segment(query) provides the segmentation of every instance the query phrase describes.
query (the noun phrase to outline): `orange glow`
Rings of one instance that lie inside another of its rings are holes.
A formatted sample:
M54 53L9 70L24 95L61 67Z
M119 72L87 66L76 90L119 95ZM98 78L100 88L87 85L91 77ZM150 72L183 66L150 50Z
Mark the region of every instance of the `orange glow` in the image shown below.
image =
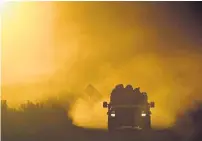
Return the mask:
M2 12L2 86L2 96L13 101L22 101L30 99L33 100L42 96L38 96L45 92L47 88L40 89L41 85L37 83L43 81L48 78L54 73L55 69L54 59L53 36L53 19L51 13L53 12L52 5L50 2L49 4L26 2L7 2ZM47 14L48 11L50 14Z
M77 2L56 3L46 2L22 2L14 3L10 2L3 13L2 18L2 93L3 98L8 100L13 104L19 103L28 99L31 100L42 99L65 92L67 96L72 95L76 95L79 99L72 107L70 114L75 124L80 126L102 128L106 127L106 109L102 109L102 101L107 100L112 89L117 83L131 84L135 87L140 87L142 91L146 91L149 95L149 99L156 102L156 107L153 111L153 126L169 126L175 121L175 117L179 110L186 109L185 105L193 100L202 97L197 93L201 92L201 71L202 67L201 60L201 52L193 49L200 45L189 39L185 39L183 31L187 29L179 28L176 24L176 19L182 20L174 14L164 5L158 8L151 4L134 4L118 2L114 3L99 2L95 3L91 2L87 3ZM84 87L89 84L93 84L104 97L97 102L82 99Z
M2 30L3 35L2 44L2 65L3 71L2 69L3 74L2 76L3 84L7 84L23 82L28 83L26 82L32 81L41 75L50 75L54 70L52 39L53 29L52 20L50 16L45 14L46 10L51 12L51 5L43 5L27 3L13 3L8 4L2 16ZM35 10L37 7L37 11Z

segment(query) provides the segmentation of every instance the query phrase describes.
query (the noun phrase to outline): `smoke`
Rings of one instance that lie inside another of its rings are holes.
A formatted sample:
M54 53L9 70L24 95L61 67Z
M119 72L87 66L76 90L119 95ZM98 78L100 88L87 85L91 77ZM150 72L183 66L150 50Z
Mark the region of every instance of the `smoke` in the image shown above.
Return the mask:
M52 22L48 23L54 25L49 28L51 30L50 35L53 35L53 40L50 39L50 45L44 45L47 47L46 51L51 49L54 55L53 60L46 61L52 63L52 72L48 78L40 79L40 90L38 84L31 90L37 89L37 93L50 93L44 96L56 95L62 91L69 91L79 98L73 106L70 115L75 123L80 126L91 127L102 127L106 126L106 110L102 109L101 101L107 100L112 89L118 83L131 84L135 87L140 87L142 91L146 91L149 95L149 99L156 102L156 107L153 111L153 122L154 126L170 126L175 120L176 114L181 110L185 110L187 105L194 99L201 99L200 93L201 76L202 65L201 64L201 44L198 30L199 26L194 21L186 7L167 3L133 2L54 2L54 10L46 15L52 15ZM94 85L103 96L98 102L89 101L82 97L85 87L89 84ZM36 32L43 35L43 30L38 29ZM41 48L40 44L32 47L37 47ZM43 39L39 41L43 44ZM47 52L43 54L51 54ZM44 27L49 24L43 25Z

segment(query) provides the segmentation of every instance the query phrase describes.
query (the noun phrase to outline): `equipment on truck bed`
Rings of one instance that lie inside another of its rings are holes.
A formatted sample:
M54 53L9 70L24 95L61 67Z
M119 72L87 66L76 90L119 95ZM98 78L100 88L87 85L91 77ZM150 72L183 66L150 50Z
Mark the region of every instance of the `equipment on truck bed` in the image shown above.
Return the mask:
M140 92L140 88L135 88L135 89L130 85L128 85L124 88L123 84L119 84L113 89L111 94L110 97L110 101L108 104L107 102L103 102L103 107L108 109L107 116L108 114L108 130L111 131L121 128L127 127L131 128L144 129L150 129L151 127L151 113L150 108L154 108L156 103L152 102L148 103L148 99L147 94L146 92Z

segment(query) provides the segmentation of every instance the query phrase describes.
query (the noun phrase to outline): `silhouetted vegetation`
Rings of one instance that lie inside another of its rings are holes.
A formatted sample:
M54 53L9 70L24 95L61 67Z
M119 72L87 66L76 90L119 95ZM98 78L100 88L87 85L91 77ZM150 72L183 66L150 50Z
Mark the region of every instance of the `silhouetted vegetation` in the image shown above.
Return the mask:
M189 109L188 108L186 112L178 116L177 120L176 121L175 127L179 129L178 130L182 136L184 136L185 139L189 141L202 141L202 102L198 102Z
M196 108L188 113L190 115L192 123L193 123L193 134L191 140L196 141L201 141L202 139L202 103L196 103L195 107Z
M161 132L153 130L150 133L140 132L137 134L133 132L127 131L123 133L125 135L117 134L115 138L110 138L106 132L107 131L85 129L73 125L72 120L68 116L68 111L69 107L67 103L64 107L64 105L59 104L59 101L53 99L49 99L47 102L34 103L28 100L27 103L21 105L18 109L10 108L5 100L1 104L2 120L1 124L2 128L2 141L57 141L55 140L64 141L70 140L74 141L87 140L87 141L96 140L127 140L127 139L131 140L135 139L147 141L159 141L163 139L165 141L179 141L179 139L174 133L167 130L162 130ZM181 127L182 132L185 132L186 128L189 129L193 129L188 131L192 135L189 137L191 141L201 141L202 113L202 109L198 107L193 110L189 110L184 116L179 118L176 123L176 126ZM189 120L183 120L187 116ZM188 137L183 138L188 140Z
M62 137L62 135L71 135L70 133L74 128L74 124L73 126L72 121L68 116L68 107L66 108L61 106L57 101L53 101L49 100L49 101L42 103L34 103L30 101L26 103L21 105L18 109L11 108L8 106L6 101L2 101L1 107L2 109L2 139L3 141L30 140L40 140L56 138L57 136ZM63 132L68 132L66 133Z

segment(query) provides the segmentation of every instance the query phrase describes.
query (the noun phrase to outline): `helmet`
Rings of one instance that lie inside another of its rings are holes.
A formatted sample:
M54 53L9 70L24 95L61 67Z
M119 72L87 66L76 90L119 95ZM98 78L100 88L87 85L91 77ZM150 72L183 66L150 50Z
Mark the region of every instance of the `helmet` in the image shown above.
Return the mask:
M142 92L143 95L147 95L147 93L146 92Z
M132 89L133 91L133 89L132 85L128 85L127 84L126 89Z
M123 84L119 84L117 85L116 85L115 89L119 89L124 88L124 85Z
M133 90L139 92L140 92L140 87L138 87Z

